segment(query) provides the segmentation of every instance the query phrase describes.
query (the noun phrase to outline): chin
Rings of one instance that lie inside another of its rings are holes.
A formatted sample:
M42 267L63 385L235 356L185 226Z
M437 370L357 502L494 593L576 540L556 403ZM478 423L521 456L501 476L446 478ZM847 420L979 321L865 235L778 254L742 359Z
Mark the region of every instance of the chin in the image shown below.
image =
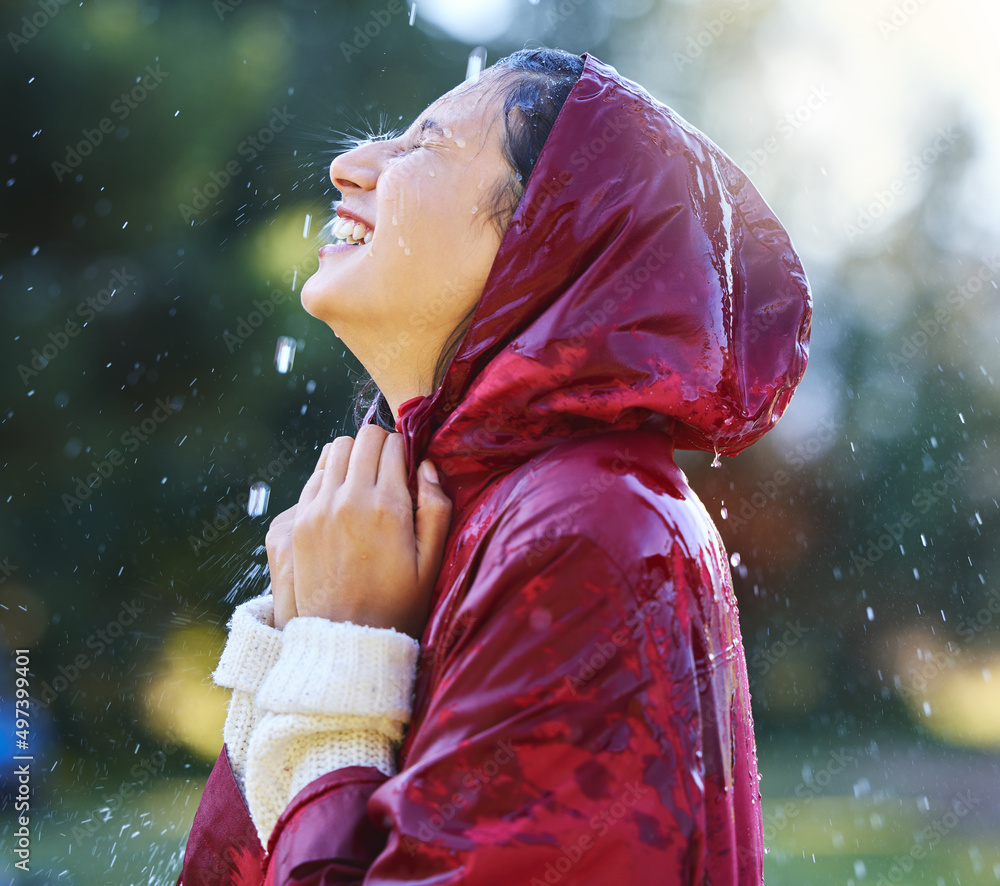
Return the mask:
M321 268L304 282L300 294L300 298L303 308L311 315L326 322L331 319L337 298L336 288L330 285L330 281L323 280L323 273Z
M317 316L317 309L321 300L320 294L317 287L314 283L318 272L305 281L300 292L300 300L302 305L306 312L315 317Z

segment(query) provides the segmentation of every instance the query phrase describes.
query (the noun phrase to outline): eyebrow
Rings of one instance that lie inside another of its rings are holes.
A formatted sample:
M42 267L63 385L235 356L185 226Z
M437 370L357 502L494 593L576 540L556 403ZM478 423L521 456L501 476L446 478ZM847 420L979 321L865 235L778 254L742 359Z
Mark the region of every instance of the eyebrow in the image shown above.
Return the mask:
M442 126L437 121L432 118L425 118L422 122L419 131L422 135L427 129L431 129L443 136L444 134Z

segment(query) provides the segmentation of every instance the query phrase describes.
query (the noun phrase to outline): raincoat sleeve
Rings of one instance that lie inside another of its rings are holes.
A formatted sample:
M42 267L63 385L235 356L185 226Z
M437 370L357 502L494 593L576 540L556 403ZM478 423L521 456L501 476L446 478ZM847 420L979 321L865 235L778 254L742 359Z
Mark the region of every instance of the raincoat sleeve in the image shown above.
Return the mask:
M206 786L189 838L180 883L260 883L265 844L280 813L299 790L320 776L345 767L365 772L376 784L395 772L395 751L408 718L418 643L403 633L316 618L292 618L282 632L273 628L273 598L269 595L238 606L230 622L230 635L213 677L218 684L233 690L225 724L223 750ZM364 810L363 802L341 817L341 830L352 835Z
M669 618L670 572L656 574L641 600L612 557L587 537L568 535L510 547L499 536L487 549L468 594L450 621L463 626L450 649L426 652L445 657L399 773L371 792L367 812L381 840L347 848L341 838L344 795L363 796L373 782L345 769L317 781L284 812L273 835L267 883L317 886L336 883L392 884L413 882L481 886L509 883L599 886L626 881L703 884L705 843L704 792L700 772L697 699L690 645ZM678 684L664 678L665 658Z

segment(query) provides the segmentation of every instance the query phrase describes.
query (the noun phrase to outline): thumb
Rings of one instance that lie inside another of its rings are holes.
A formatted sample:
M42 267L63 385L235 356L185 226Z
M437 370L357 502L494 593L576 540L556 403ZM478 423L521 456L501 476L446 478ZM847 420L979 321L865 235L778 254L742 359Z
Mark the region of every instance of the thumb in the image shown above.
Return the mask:
M418 470L418 480L416 522L415 531L416 535L417 567L418 577L422 584L425 579L436 580L442 558L452 511L452 502L439 484L437 472L432 462L424 460Z

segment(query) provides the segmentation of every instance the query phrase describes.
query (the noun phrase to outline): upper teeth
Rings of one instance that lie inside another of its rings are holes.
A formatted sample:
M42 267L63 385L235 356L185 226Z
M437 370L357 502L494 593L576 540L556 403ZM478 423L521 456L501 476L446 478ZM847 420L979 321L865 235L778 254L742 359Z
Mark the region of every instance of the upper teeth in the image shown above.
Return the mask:
M330 230L333 237L343 240L350 244L370 243L374 232L364 224L348 218L340 217L331 226Z

